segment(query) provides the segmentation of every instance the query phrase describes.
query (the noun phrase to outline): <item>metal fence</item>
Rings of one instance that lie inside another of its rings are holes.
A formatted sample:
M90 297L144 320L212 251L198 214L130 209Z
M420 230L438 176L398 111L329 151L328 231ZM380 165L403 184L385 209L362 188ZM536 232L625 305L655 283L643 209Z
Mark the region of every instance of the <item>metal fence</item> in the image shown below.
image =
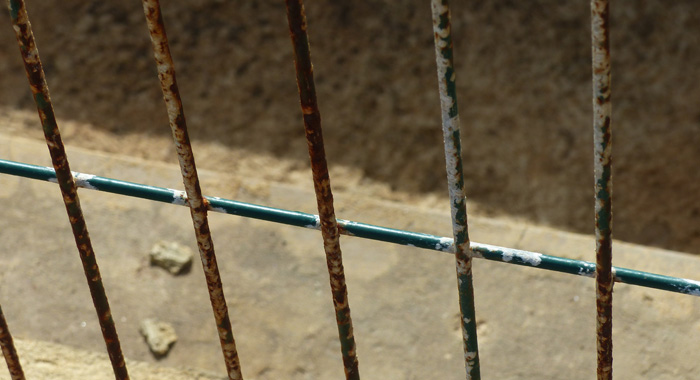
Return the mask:
M464 351L466 379L480 379L480 371L472 277L472 258L478 258L596 278L598 379L612 379L612 290L614 281L696 296L700 296L700 282L612 266L611 102L610 97L609 0L591 0L595 209L596 263L471 242L469 238L460 139L460 124L457 103L449 8L447 0L432 0L433 25L447 174L453 229L453 237L443 237L336 219L315 89L304 8L301 0L286 0L287 14L294 55L300 100L318 207L318 215L273 208L202 195L163 20L158 0L143 0L144 11L152 42L158 73L182 173L185 191L168 189L79 173L71 171L54 114L46 80L23 0L9 0L10 16L52 160L53 169L0 159L0 173L58 183L60 188L116 379L129 379L115 326L77 193L78 187L189 207L229 380L243 378L207 218L208 211L224 213L319 230L323 239L346 379L360 379L359 369L339 238L340 234L445 252L455 257ZM25 378L4 316L0 307L0 345L13 380Z

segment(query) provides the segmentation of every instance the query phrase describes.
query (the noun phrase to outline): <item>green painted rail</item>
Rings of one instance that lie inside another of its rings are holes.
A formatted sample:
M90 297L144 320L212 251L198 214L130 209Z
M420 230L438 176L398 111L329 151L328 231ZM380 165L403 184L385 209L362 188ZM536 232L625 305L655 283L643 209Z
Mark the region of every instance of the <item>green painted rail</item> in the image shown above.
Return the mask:
M596 266L594 263L510 248L472 242L471 247L474 253L474 257L511 264L594 278ZM341 234L453 254L454 250L453 239L429 234L402 230L345 220L337 219ZM208 209L212 211L294 226L320 230L319 217L313 214L269 207L215 197L205 197L208 201ZM152 186L74 172L73 176L78 187L177 205L187 206L187 198L184 191ZM696 296L700 296L700 281L679 278L613 266L614 277L617 282ZM56 181L54 170L50 168L0 159L0 173L52 182Z

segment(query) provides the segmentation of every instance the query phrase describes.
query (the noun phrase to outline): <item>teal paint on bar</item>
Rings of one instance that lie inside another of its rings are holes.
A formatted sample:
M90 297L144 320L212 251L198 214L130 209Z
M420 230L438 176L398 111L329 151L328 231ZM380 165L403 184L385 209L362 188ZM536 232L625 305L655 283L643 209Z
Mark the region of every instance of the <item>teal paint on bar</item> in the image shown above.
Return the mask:
M22 4L22 2L15 0L9 0L9 5L11 20L16 21L19 15L20 7Z

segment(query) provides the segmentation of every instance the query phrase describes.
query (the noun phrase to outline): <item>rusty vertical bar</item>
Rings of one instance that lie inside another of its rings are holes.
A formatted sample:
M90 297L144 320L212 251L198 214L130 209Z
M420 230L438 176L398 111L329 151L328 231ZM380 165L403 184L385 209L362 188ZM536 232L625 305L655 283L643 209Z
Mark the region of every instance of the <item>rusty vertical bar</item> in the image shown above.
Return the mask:
M591 0L592 28L592 60L593 104L594 154L595 198L596 272L597 338L597 376L599 380L612 379L612 297L614 277L612 271L612 179L611 100L611 75L609 21L609 0Z
M194 227L199 250L221 346L227 371L228 378L232 380L238 380L243 378L226 302L207 217L207 203L203 197L198 177L193 153L188 134L184 111L176 80L174 65L170 51L159 2L158 0L143 0L143 6L153 47L159 78L177 152Z
M69 165L55 117L44 72L23 0L9 0L10 14L32 93L35 101L52 161L80 256L85 274L116 379L129 379L118 337L96 259L80 204L75 183Z
M12 380L24 380L25 378L17 352L5 318L1 306L0 307L0 345Z
M453 229L457 278L466 374L466 379L480 379L480 366L478 353L472 273L472 255L469 238L461 150L460 126L456 92L455 72L453 64L453 55L449 4L447 0L433 0L431 4L441 111L445 150L447 176L453 225Z
M339 239L339 232L334 210L333 201L322 133L321 119L316 96L307 30L307 21L302 0L286 0L289 28L294 51L296 74L302 112L309 152L325 252L330 279L330 283L335 311L346 379L359 379L358 361L349 304Z

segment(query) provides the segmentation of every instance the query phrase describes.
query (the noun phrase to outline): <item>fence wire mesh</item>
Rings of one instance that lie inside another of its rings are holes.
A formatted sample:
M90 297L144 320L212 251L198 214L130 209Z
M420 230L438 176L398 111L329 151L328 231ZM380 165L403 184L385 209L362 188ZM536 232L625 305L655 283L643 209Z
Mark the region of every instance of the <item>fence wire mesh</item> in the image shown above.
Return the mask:
M0 160L0 173L59 183L116 380L129 378L105 291L77 194L78 187L189 207L229 379L243 378L207 218L208 211L224 213L319 230L322 235L346 379L359 379L358 359L339 240L340 234L449 253L455 256L467 379L481 378L472 277L472 259L477 258L595 278L596 283L598 379L612 379L612 290L614 281L696 296L700 296L700 282L612 266L612 198L609 0L591 0L595 203L596 263L473 242L469 240L457 101L449 6L447 0L432 0L433 28L447 172L453 228L451 238L336 219L311 62L307 22L302 0L287 0L286 4L304 127L308 145L319 215L315 215L212 197L204 197L200 186L160 7L159 0L142 0L174 141L179 158L185 191L161 188L71 171L55 117L39 55L23 0L9 0L10 15L54 168ZM12 379L23 379L24 375L3 314L0 307L0 342Z

